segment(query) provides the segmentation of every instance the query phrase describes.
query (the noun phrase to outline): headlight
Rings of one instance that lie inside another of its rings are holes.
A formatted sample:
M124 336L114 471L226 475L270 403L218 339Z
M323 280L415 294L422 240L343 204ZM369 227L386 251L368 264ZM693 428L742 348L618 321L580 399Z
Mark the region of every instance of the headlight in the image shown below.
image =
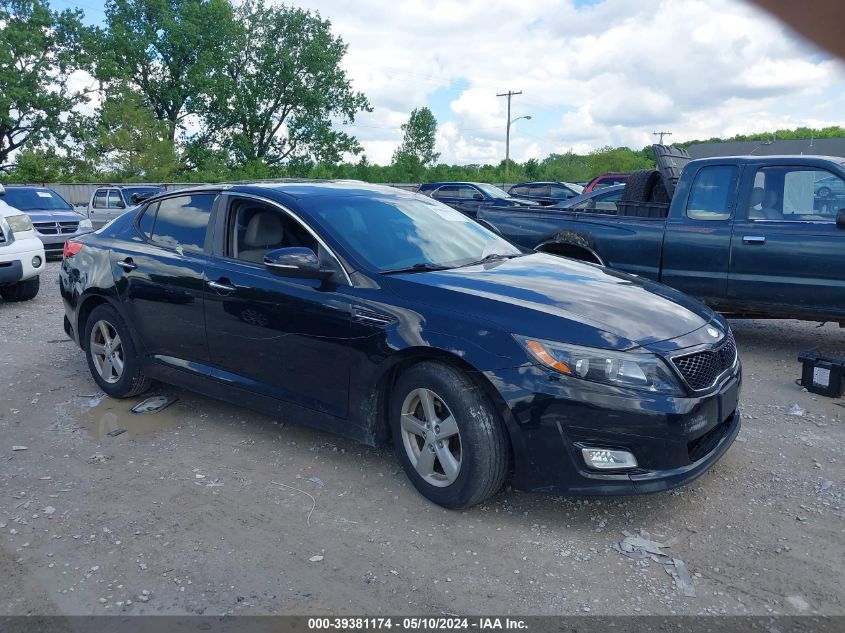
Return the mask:
M530 356L549 368L574 378L621 387L639 389L673 395L684 395L682 388L663 360L654 354L643 352L617 352L513 335L515 339L523 346Z
M79 222L79 228L82 229L88 229L93 228L92 221L89 219L84 219Z
M24 232L33 230L33 225L31 220L28 215L24 214L9 216L5 218L13 232Z

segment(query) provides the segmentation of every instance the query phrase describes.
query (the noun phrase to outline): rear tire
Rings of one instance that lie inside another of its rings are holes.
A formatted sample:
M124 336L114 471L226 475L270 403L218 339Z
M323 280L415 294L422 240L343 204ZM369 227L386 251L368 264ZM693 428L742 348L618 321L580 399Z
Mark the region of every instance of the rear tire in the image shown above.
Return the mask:
M6 302L15 302L28 301L34 299L39 292L40 284L40 277L38 276L30 279L18 282L14 284L0 288L0 295Z
M389 415L393 442L405 472L417 490L432 502L450 509L466 508L481 502L495 494L502 486L509 470L510 450L504 424L487 395L461 371L447 364L427 361L411 367L398 378L391 395Z
M141 372L140 358L134 346L130 332L116 309L107 304L102 304L93 309L85 324L83 342L87 360L92 376L102 390L108 395L115 398L125 398L138 395L148 390L153 382Z
M648 202L651 200L653 191L657 185L662 179L660 172L656 170L640 170L632 173L628 179L624 188L622 197L622 201L627 202Z

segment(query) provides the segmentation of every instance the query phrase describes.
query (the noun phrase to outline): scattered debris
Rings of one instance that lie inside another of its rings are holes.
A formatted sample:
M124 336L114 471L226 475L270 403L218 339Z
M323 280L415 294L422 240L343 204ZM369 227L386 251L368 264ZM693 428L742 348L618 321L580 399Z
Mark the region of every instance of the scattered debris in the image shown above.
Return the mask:
M124 428L119 428L108 432L105 434L111 437L116 437L126 432L128 430Z
M87 460L89 464L102 464L113 458L109 455L105 455L101 453L96 453Z
M28 448L27 446L15 445L16 446L12 446L12 451L21 451L28 450Z
M650 535L642 529L638 536L622 531L626 538L621 542L612 544L612 548L627 557L636 560L650 559L664 566L665 571L672 577L678 590L686 597L696 597L693 580L683 561L665 554L662 550L672 545L651 540ZM687 539L693 531L687 530L685 532L670 539L669 543L675 545Z
M321 555L315 555L309 558L310 563L311 562L319 562L323 561L324 557Z
M821 483L819 488L819 492L823 492L831 488L833 484L834 483L830 480L826 480Z
M806 413L806 409L794 402L787 412L787 415L799 417L803 417Z
M43 509L43 513L46 515L51 515L55 513L56 509L52 506L47 506Z
M148 414L157 413L177 401L179 399L172 396L161 395L150 397L133 407L132 406L131 412L137 414Z
M312 495L307 492L286 484L271 481L270 483L305 495L310 498L312 502L312 506L307 515L306 523L310 528L310 518L315 509L317 504L315 499Z
M322 488L323 486L324 488L325 484L320 478L316 477L312 477L308 479L308 481L313 483Z

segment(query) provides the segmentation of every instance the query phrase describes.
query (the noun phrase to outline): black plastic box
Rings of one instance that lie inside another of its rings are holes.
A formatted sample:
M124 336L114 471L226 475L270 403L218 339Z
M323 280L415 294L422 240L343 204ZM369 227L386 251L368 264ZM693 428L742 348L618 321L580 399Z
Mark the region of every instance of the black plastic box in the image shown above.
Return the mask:
M814 351L800 353L798 360L803 363L801 385L811 392L830 397L837 398L843 396L843 377L845 377L845 360L835 360L824 358Z

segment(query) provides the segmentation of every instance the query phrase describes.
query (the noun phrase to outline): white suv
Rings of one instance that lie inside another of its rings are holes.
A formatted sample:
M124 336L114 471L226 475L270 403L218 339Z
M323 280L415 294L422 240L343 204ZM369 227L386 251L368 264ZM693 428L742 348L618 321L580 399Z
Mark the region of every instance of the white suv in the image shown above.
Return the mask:
M0 200L0 296L7 301L25 301L35 298L39 289L39 276L45 269L45 252L43 244L36 234L29 216ZM0 184L0 197L4 191Z

